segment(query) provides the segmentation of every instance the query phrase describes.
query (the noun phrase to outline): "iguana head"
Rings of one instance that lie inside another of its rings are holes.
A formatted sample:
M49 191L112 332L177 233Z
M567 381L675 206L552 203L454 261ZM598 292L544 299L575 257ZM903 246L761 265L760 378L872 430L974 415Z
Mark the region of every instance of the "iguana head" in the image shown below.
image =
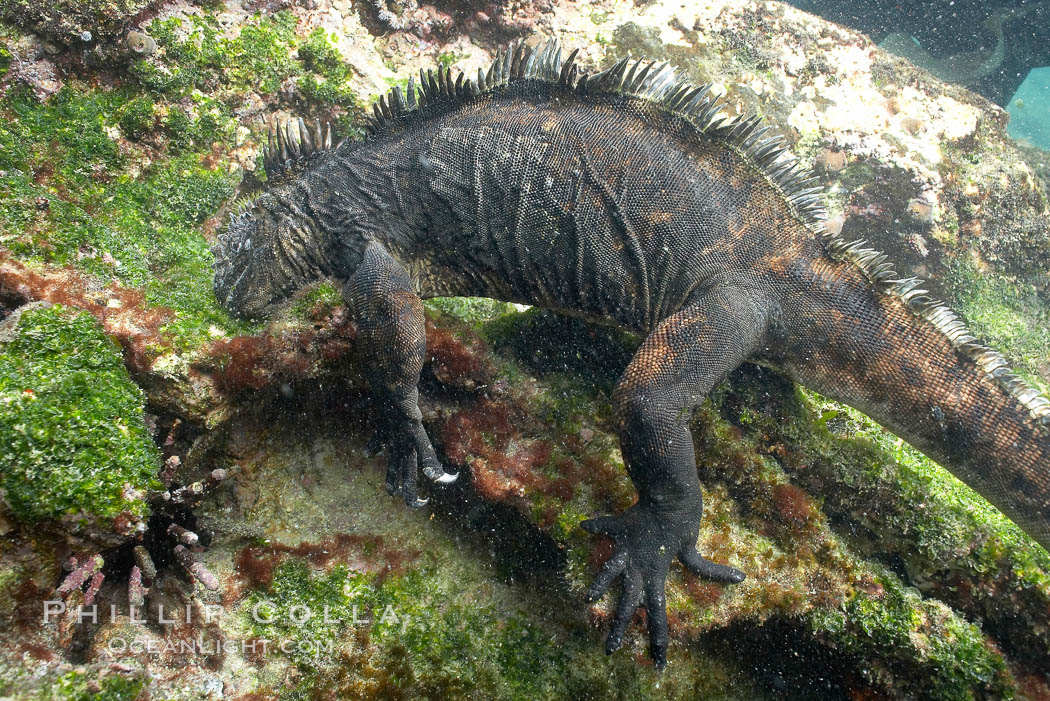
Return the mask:
M255 205L231 217L225 232L219 235L218 242L212 249L215 259L214 293L219 303L230 312L240 317L259 317L267 315L287 295L286 291L290 282L278 263L281 235L279 222L265 206Z
M314 134L298 119L298 133L289 124L283 129L277 128L271 133L269 146L264 151L264 163L267 179L260 194L246 200L230 218L227 227L212 250L215 258L214 293L220 304L233 314L244 317L263 317L303 286L325 275L321 262L324 247L317 225L304 214L304 202L309 189L298 179L308 166L332 148L330 127L317 125Z

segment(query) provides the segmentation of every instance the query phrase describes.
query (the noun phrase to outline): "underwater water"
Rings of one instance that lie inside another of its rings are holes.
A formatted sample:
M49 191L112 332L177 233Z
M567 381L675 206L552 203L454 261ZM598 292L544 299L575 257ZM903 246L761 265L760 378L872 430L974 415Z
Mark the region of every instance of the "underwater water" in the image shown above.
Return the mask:
M35 3L0 0L0 697L23 699L478 699L1040 699L1050 694L1050 2L596 2L145 0Z
M791 3L835 22L864 32L885 48L913 60L921 66L938 68L934 72L942 79L961 83L1004 107L1030 71L1038 67L1050 65L1050 4L1043 2L982 2L975 0L941 0L930 2L888 2L883 0L867 3L811 1Z
M879 2L858 4L814 1L792 3L801 8L866 33L887 50L906 59L946 81L963 85L1004 107L1010 115L1009 135L1021 142L1047 150L1050 146L1050 85L1046 77L1050 72L1050 2L985 2L948 0L941 2Z
M1031 69L1006 106L1010 116L1008 131L1011 137L1045 150L1050 150L1050 110L1050 65Z

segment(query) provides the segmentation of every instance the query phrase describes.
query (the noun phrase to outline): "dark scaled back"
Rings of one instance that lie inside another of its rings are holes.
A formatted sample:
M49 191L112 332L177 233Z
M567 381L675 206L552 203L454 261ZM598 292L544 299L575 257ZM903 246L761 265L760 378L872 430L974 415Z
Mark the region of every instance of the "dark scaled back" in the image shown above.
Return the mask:
M769 129L758 116L730 117L725 104L712 95L711 85L698 86L678 76L670 63L623 57L606 70L591 74L582 71L576 62L578 50L574 50L563 61L561 45L552 38L540 46L530 47L522 39L497 52L487 69L479 69L476 79L460 72L454 80L450 67L419 71L419 85L411 77L404 94L398 86L377 100L367 124L370 135L380 135L394 129L404 117L416 113L425 118L428 107L466 102L481 94L491 92L505 85L524 80L533 80L559 87L567 93L584 98L591 95L614 94L650 101L684 118L700 132L721 139L759 169L784 195L788 202L814 232L823 233L824 207L816 175L804 168L788 153L781 138L767 133Z

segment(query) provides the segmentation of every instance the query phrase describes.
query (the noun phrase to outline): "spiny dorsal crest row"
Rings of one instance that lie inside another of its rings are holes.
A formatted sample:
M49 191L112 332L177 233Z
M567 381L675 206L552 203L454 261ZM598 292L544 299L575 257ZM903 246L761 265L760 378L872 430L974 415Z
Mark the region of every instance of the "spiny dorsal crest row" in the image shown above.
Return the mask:
M291 119L282 127L278 123L270 132L267 146L263 148L263 161L265 174L271 179L297 169L318 154L333 149L333 134L331 124L327 121L323 125L315 119L312 133L303 120L299 117L296 121L297 130L293 131Z
M509 83L522 80L537 80L582 97L609 93L651 102L687 121L699 133L718 140L748 162L782 195L801 223L821 238L830 257L855 264L880 292L899 298L911 312L934 325L964 357L973 361L1028 411L1037 426L1050 429L1050 400L1011 371L1002 355L978 342L958 316L940 302L929 298L917 278L898 278L886 255L867 247L864 241L849 242L827 231L823 191L815 174L789 153L781 137L767 134L770 129L758 115L731 116L725 103L712 95L712 85L696 85L678 76L670 64L624 57L605 70L590 75L576 65L577 49L563 61L561 47L553 38L540 47L530 47L520 40L497 52L487 69L479 69L475 80L461 72L454 81L449 67L419 72L419 85L411 78L404 93L397 86L375 103L367 128L375 136L388 131L409 113L420 112L430 105L462 103ZM271 138L269 161L287 169L294 146L284 149ZM283 143L292 144L291 132L287 131Z
M418 89L414 76L410 77L404 93L397 86L373 104L373 116L367 125L372 134L381 133L402 116L430 105L467 100L505 84L522 79L534 79L571 86L575 83L578 72L575 63L577 51L573 51L566 61L562 62L560 45L552 39L541 49L529 47L522 41L515 42L505 50L498 50L488 69L479 68L476 79L469 78L461 71L453 82L451 69L447 67L424 71L420 68Z
M726 115L726 105L712 95L712 85L696 85L678 76L671 64L624 57L604 71L592 74L584 73L576 62L578 48L562 60L562 48L556 40L551 39L541 46L531 47L520 40L497 52L487 69L479 67L476 78L469 78L461 71L454 80L450 67L420 71L418 87L413 75L404 92L397 86L373 103L373 115L368 121L369 133L378 135L388 131L405 116L431 105L465 102L508 83L524 80L534 80L561 87L578 95L616 94L651 101L684 118L701 132L720 137L771 178L783 194L817 232L823 231L824 208L816 177L801 167L789 154L780 136L765 136L769 128L756 116L734 118Z

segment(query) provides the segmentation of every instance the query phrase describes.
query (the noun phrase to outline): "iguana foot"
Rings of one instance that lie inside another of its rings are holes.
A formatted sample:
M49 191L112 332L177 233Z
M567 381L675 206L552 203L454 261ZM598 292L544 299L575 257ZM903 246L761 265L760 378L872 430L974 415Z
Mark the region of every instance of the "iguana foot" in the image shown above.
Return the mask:
M418 497L417 486L417 467L421 468L425 476L435 483L446 485L455 482L460 474L446 472L438 460L428 437L420 421L411 419L406 419L399 422L392 422L389 457L385 483L386 490L391 495L401 494L406 504L412 508L421 508L427 504L428 499Z
M651 657L656 667L662 669L667 663L668 631L665 594L666 579L671 562L677 556L692 573L709 580L738 583L746 577L740 570L708 561L696 552L695 545L699 523L699 507L694 514L682 509L668 510L640 502L621 515L604 517L584 521L580 525L589 532L608 536L614 541L615 550L599 571L585 598L590 603L602 597L614 579L623 574L623 585L610 632L606 641L606 654L612 654L621 646L624 635L637 608L643 605L647 610Z

